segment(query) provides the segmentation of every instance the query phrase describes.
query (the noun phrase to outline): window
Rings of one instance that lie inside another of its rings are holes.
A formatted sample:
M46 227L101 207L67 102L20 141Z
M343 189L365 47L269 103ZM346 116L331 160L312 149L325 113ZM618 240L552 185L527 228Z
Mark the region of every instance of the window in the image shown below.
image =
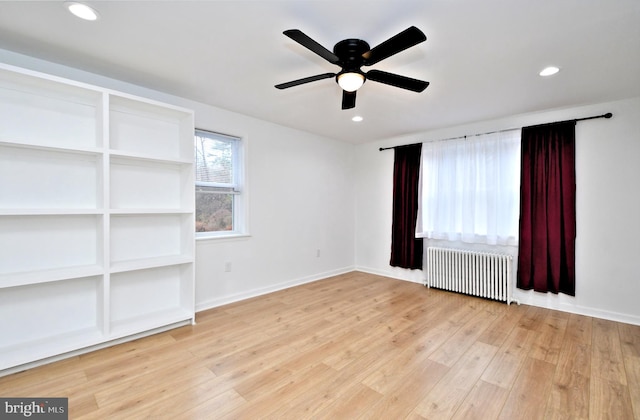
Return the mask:
M467 138L423 143L421 160L418 213L416 236L419 237L476 243L508 245L516 245L518 236L520 161L520 130L510 130L501 132L479 135Z
M196 174L195 179L196 215L196 233L197 237L218 236L243 233L244 229L243 210L243 164L241 139L234 137L197 129L195 133L195 162Z

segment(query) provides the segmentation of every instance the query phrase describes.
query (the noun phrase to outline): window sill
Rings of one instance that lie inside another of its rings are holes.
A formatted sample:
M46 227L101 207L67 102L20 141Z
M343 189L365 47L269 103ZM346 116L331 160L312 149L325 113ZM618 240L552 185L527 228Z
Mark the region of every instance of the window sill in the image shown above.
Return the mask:
M205 236L196 236L196 242L207 241L226 241L241 240L245 240L251 237L251 235L247 233L233 233L229 234L216 234Z

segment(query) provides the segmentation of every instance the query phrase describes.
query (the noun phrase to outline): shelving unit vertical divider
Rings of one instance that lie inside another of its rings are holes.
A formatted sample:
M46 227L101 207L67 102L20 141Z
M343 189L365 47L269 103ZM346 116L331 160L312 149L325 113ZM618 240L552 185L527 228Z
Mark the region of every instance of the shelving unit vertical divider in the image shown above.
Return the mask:
M111 332L110 327L110 270L110 241L109 237L110 233L110 170L110 123L109 125L110 95L107 91L102 93L101 127L102 141L102 195L101 200L103 212L102 235L101 233L102 247L102 261L103 273L101 295L101 300L99 303L99 308L100 312L98 316L101 322L101 326L104 336L109 336Z
M187 179L181 180L189 191L185 200L184 194L181 201L181 210L188 209L191 213L188 223L188 227L182 229L181 242L181 248L186 250L186 253L191 256L192 260L190 271L191 280L190 287L186 290L188 303L194 314L190 321L192 325L196 325L195 312L195 255L196 251L194 234L195 230L195 188L190 186L195 186L195 165L193 165L189 174L181 175ZM187 116L188 124L181 124L180 133L181 140L180 145L179 157L183 159L190 155L194 157L193 144L195 121L194 114Z

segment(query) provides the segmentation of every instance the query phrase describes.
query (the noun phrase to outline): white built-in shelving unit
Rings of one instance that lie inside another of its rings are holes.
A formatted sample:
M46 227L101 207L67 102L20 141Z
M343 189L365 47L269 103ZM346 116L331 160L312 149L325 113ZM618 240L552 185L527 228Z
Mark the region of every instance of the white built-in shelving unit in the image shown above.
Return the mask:
M194 321L194 230L193 111L97 87L0 64L0 375L70 353L82 351Z

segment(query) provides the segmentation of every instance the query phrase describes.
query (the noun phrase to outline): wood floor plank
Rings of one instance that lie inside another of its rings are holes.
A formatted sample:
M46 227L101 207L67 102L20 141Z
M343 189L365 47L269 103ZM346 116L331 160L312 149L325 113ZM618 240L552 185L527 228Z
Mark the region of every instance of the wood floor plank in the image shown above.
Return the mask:
M276 417L282 416L282 413L292 410L289 402L305 396L312 400L317 394L313 392L316 384L336 376L336 370L326 365L320 364L312 367L306 370L294 373L289 379L286 384L263 394L258 398L247 404L244 404L234 408L229 414L229 418L244 418L249 419L272 415ZM223 416L220 418L227 418Z
M507 389L479 380L465 399L451 419L460 420L479 420L492 419L497 417L502 409L509 392Z
M532 358L527 358L524 363L502 409L498 418L506 420L523 419L531 420L534 419L543 419L545 414L555 368L553 364Z
M94 393L99 406L105 406L112 403L117 403L132 397L137 398L142 389L146 394L150 389L161 388L184 378L191 381L195 384L199 381L204 381L216 377L213 373L201 364L193 360L185 360L181 362L167 365L163 365L153 371L139 374L114 383ZM164 381L157 381L156 377L162 377Z
M497 316L491 312L485 311L480 309L476 311L472 317L441 346L429 357L430 359L447 366L451 366L457 362L462 356L474 343L478 342L478 338Z
M378 393L366 386L358 383L340 395L325 408L314 417L317 420L353 419L356 419L382 398L382 395Z
M472 389L497 351L497 347L476 341L442 379L417 406L414 412L426 418L451 418Z
M219 377L227 384L233 387L245 400L250 401L255 400L264 394L264 389L276 389L288 383L293 375L292 371L278 367L277 366L255 371L250 370L230 373Z
M106 418L136 418L135 413L148 412L151 407L166 399L173 399L185 386L194 387L211 380L215 379L215 375L206 368L199 366L192 367L180 367L182 372L175 372L172 367L167 369L168 371L163 373L166 380L157 381L155 375L145 375L122 383L117 386L105 389L96 395L100 413Z
M367 375L362 382L369 387L380 393L385 394L392 390L397 388L403 383L407 381L407 377L417 371L421 371L429 367L432 362L426 358L449 337L450 332L439 328L428 328L420 335L415 340L415 344L410 346L408 345L400 352L396 356L380 366L380 368Z
M294 350L287 345L287 341L283 338L270 339L266 338L251 345L245 346L238 350L227 354L220 354L213 363L207 363L207 366L217 375L222 375L234 371L246 369L269 363L271 359L282 360L294 354Z
M59 389L65 384L74 383L84 387L87 383L86 373L80 371L73 371L69 373L60 372L60 376L56 377L51 377L46 374L41 378L33 374L22 375L22 372L4 378L0 378L0 395L3 397L26 397L40 394L41 389ZM38 372L41 370L46 370L46 367L39 367L29 372Z
M621 384L617 381L599 377L592 377L590 387L590 419L634 419L633 409L631 403L629 391L627 386Z
M636 419L640 419L640 357L629 355L624 355L625 370L628 382L628 386L631 402Z
M520 327L537 331L543 323L549 311L539 307L531 306L526 306L526 310L520 320L518 324Z
M417 369L405 375L399 386L386 391L381 399L358 417L360 419L387 419L404 418L409 415L414 409L443 377L449 372L450 368L427 359L420 369Z
M620 337L621 347L623 355L627 356L636 357L640 357L640 326L622 323L617 324Z
M422 285L359 272L352 272L197 313L197 323L0 378L0 395L21 397L52 396L69 397L70 419L88 419L295 419L484 419L640 419L640 327L523 305L511 305L428 288Z
M510 389L515 381L526 358L528 353L532 347L532 343L537 339L538 332L518 327L513 329L506 342L502 345L482 376L483 381L502 387L506 389Z
M132 419L138 418L161 419L173 419L190 418L184 413L189 411L194 407L199 406L217 397L222 394L228 395L231 389L225 387L224 379L215 378L190 387L183 387L180 390L180 384L173 384L177 392L164 398L149 398L145 404L139 404L135 407L131 407L126 411L115 411L113 417L100 417L107 413L107 409L87 415L76 416L70 415L70 418L77 419L94 418L98 419L111 418L117 419L121 418ZM227 397L223 396L219 400Z
M591 345L592 341L592 325L593 319L590 317L574 314L570 314L568 320L564 340L574 341L580 344Z
M506 306L495 302L496 304L492 306L490 310L494 311L497 315L493 322L488 327L478 338L478 340L494 346L499 347L505 342L513 330L519 323L526 310L526 306L522 305L508 305Z
M536 325L536 331L539 333L536 340L533 344L532 351L528 352L530 357L551 363L556 365L559 355L568 322L568 314L564 314L557 311L550 311L544 318L542 322Z
M247 402L233 389L229 389L206 400L205 402L194 407L186 410L177 416L177 418L192 419L220 418L225 415L233 411L236 408L241 407Z
M589 419L589 414L591 349L591 345L581 344L577 341L567 340L564 344L560 354L553 381L545 418L570 419Z
M314 380L314 384L312 389L305 393L299 394L292 398L289 398L287 402L288 409L279 412L283 418L315 418L342 395L345 394L345 389L351 389L359 382L355 377L351 376L352 371L339 371L334 375L328 376L322 379Z
M592 377L596 377L608 381L615 381L622 385L627 385L627 381L622 353L622 348L617 324L612 321L598 319L594 319L593 326L592 341L593 345L592 366Z
M101 358L96 360L92 360L91 364L87 364L84 370L88 381L87 385L92 386L108 387L115 383L123 381L129 378L149 373L176 362L190 360L195 363L199 360L195 358L185 349L180 347L174 343L167 344L160 344L155 347L147 347L143 349L123 355L119 354L113 357L109 354L108 349L101 350L102 354Z

